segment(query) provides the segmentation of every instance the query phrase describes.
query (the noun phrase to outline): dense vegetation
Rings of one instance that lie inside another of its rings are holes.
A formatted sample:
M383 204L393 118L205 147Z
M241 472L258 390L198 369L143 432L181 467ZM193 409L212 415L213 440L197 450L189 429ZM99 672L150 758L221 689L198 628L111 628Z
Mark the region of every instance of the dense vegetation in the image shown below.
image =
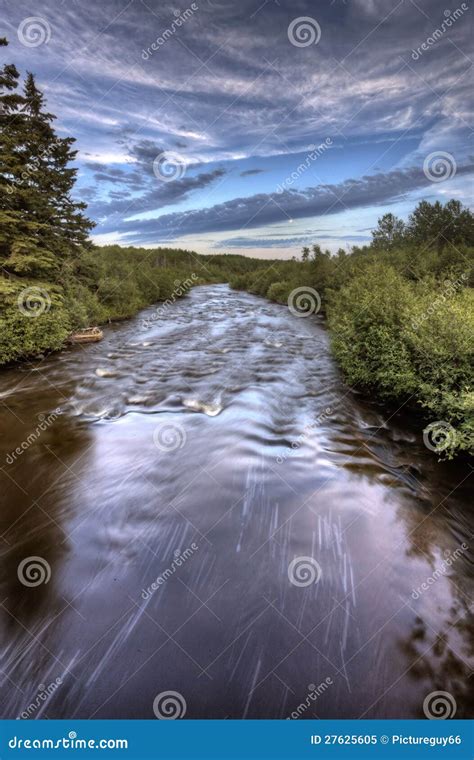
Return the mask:
M147 250L112 246L97 249L88 239L93 225L84 215L85 205L74 201L71 195L77 170L70 165L76 154L73 138L60 138L53 129L54 116L46 111L43 97L32 74L28 74L20 92L20 75L14 65L5 65L0 71L0 364L61 347L70 333L78 328L129 316L152 302L181 297L195 283L227 281L230 275L245 271L257 264L243 257L226 256L202 257L188 251ZM0 47L6 46L6 40L0 38Z
M474 435L474 393L472 386L474 307L472 268L474 249L474 216L455 199L445 204L420 202L407 224L388 213L379 220L371 245L332 255L317 245L303 249L301 260L263 262L240 256L201 256L185 250L94 247L88 237L93 225L84 214L85 205L72 199L76 170L70 166L75 156L74 139L58 137L32 74L28 74L20 92L20 75L13 64L0 68L0 364L60 348L70 333L80 327L127 317L153 302L181 297L196 283L225 282L281 303L291 302L295 288L313 288L308 297L327 315L334 352L348 381L386 401L415 403L426 411L428 418L442 421L455 431L444 450L450 455L457 450L472 450Z
M334 352L349 383L390 402L415 404L426 412L427 419L447 423L438 430L444 435L443 450L448 456L457 450L474 451L474 400L473 377L474 293L473 288L474 216L457 201L453 200L445 204L421 202L411 216L407 225L389 213L381 218L370 245L347 252L341 249L335 256L316 245L303 249L302 261L279 262L233 278L230 284L282 303L287 302L295 288L314 288L321 298L321 312L326 313Z

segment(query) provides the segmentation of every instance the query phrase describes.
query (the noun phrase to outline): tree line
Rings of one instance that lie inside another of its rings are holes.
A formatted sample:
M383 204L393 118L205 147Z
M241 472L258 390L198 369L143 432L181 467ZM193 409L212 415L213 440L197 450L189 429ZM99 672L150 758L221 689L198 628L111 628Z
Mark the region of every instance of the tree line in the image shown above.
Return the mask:
M192 251L164 249L146 250L119 246L95 247L88 238L94 225L85 215L86 205L73 198L77 169L72 165L77 153L72 137L60 137L33 75L28 72L23 82L13 63L0 67L0 365L60 348L71 332L77 328L130 316L149 304L183 294L180 284L192 278L193 283L224 282L281 303L287 303L296 287L315 290L331 334L333 350L349 384L367 391L382 401L409 404L422 410L427 418L450 426L454 433L442 452L448 455L474 449L474 394L472 383L474 316L473 282L474 215L455 198L445 203L420 201L406 222L389 213L382 216L373 232L371 245L339 250L333 255L316 244L302 248L301 259L263 261L235 255L199 256ZM6 39L0 39L0 48L7 45Z
M0 365L60 348L71 332L78 328L130 316L149 304L183 293L178 284L195 274L194 282L221 282L238 271L243 272L254 266L252 261L240 256L201 257L190 251L165 249L151 250L114 246L99 248L91 243L89 236L94 224L85 214L86 204L73 199L77 170L73 164L77 154L72 137L60 137L54 128L55 116L48 112L44 98L31 72L23 79L14 64L5 64L0 69ZM0 47L5 48L8 40L0 38Z

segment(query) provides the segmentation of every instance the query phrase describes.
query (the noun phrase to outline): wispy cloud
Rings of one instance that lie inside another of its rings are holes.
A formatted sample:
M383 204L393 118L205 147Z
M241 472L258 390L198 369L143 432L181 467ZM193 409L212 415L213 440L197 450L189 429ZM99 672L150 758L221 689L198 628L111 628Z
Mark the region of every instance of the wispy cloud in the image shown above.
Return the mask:
M142 53L171 25L178 9L172 2L145 3L134 0L106 0L98 4L44 0L38 8L30 0L0 1L6 32L12 42L6 53L23 70L34 70L47 95L49 108L59 116L58 129L78 137L81 196L91 202L89 212L100 224L96 232L143 244L201 232L243 231L236 239L254 240L247 230L284 221L344 213L356 208L371 207L375 215L382 204L401 204L408 194L423 188L435 191L421 171L424 157L434 150L450 151L459 166L457 179L467 176L472 117L470 19L467 12L418 60L411 55L446 18L442 0L394 3L390 0L352 0L347 3L315 3L305 0L263 4L257 0L197 3L198 8L146 61ZM320 163L280 196L274 190L297 165L298 156L329 136L337 147L324 165ZM17 27L24 17L41 15L52 29L49 43L29 49L18 40ZM288 24L297 16L314 16L322 30L319 44L298 48L288 40ZM175 182L159 183L153 175L153 161L161 151L179 151L186 165L186 174ZM299 244L290 228L284 237L290 246ZM130 220L140 214L153 218Z

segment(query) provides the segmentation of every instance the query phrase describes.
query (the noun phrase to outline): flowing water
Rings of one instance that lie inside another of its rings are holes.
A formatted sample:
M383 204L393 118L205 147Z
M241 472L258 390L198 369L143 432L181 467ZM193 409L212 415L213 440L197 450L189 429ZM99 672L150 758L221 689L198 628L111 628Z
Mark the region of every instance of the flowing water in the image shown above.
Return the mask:
M473 574L468 552L474 514L468 497L469 463L441 463L423 443L421 424L400 412L393 414L352 393L343 383L329 351L327 334L319 317L295 318L285 307L217 285L198 287L178 303L161 310L147 309L134 319L107 327L102 343L74 348L0 373L1 479L0 633L1 716L39 718L150 718L167 710L192 718L280 718L423 717L423 702L435 690L447 691L458 718L474 714L468 697L474 638L469 616Z

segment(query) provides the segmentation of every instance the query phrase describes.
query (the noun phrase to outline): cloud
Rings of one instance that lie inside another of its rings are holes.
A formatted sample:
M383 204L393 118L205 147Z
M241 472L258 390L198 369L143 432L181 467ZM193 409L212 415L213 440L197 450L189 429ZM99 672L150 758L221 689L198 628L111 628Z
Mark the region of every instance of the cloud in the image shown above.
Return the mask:
M88 213L110 234L124 235L138 243L154 242L184 233L225 233L293 219L316 217L358 208L394 203L416 189L434 190L413 167L421 167L425 156L436 149L451 152L460 168L467 163L469 124L472 118L472 95L469 89L469 19L467 13L416 61L411 55L444 20L445 0L395 3L391 0L358 0L317 3L306 0L270 2L210 0L198 5L199 9L145 62L141 53L175 20L175 0L153 3L105 0L98 4L42 0L41 14L53 31L48 44L28 49L17 38L18 24L31 14L31 0L0 0L5 29L12 43L6 51L21 71L33 70L47 93L48 109L59 117L56 125L61 134L77 136L80 185L77 193L91 202ZM316 187L274 194L274 179L286 160L329 138L342 142L337 153L343 154L344 172L339 171L335 150L330 154L334 172ZM178 151L183 157L187 173L179 181L159 184L152 172L153 159L162 151ZM298 15L315 17L322 29L319 44L298 49L288 40L288 24ZM208 208L207 187L217 188L225 170L227 174L219 204ZM240 179L259 175L261 193L245 196ZM158 217L137 222L129 217L139 213ZM159 216L171 204L184 210ZM367 144L366 161L355 148ZM245 169L249 156L259 168ZM233 162L221 169L223 160Z
M158 218L135 221L123 221L111 227L122 235L148 243L157 242L163 238L167 239L187 234L257 228L276 223L286 222L290 219L317 218L367 206L378 206L402 199L409 193L424 187L433 187L420 167L348 179L338 184L323 184L300 191L289 190L282 193L258 194L246 198L240 197L210 207L162 215ZM458 177L474 173L474 164L471 163L457 168Z
M107 219L121 214L129 216L157 210L186 199L194 192L207 187L225 174L224 169L216 169L209 172L204 172L192 177L186 175L182 178L169 182L164 182L153 175L143 180L136 180L133 174L131 179L125 176L120 178L120 184L139 190L145 186L146 190L143 194L131 197L128 192L122 197L118 197L109 193L109 200L96 201L90 205L89 211L94 218ZM110 175L104 172L100 177L110 182ZM138 220L134 225L139 226L144 222Z

